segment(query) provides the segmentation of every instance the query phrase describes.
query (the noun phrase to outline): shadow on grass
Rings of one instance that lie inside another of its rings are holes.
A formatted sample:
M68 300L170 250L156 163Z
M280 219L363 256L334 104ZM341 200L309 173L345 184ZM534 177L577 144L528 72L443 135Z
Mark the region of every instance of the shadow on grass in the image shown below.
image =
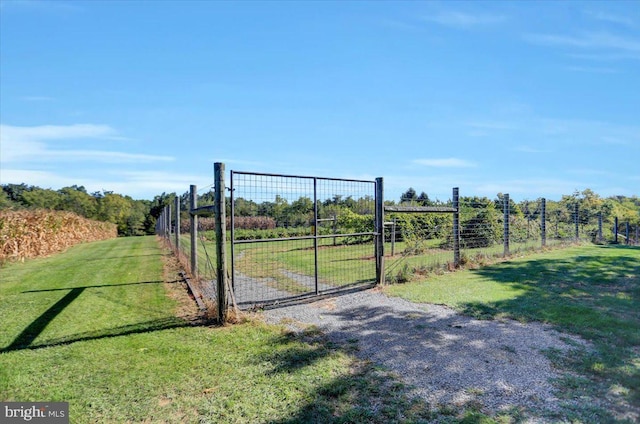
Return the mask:
M162 320L104 330L87 333L32 346L32 343L56 317L88 288L107 288L112 287L163 283L163 281L150 281L144 282L98 285L92 285L68 288L61 288L25 291L21 293L32 293L62 291L67 291L69 292L29 324L9 345L2 349L0 349L0 353L18 350L31 349L39 349L45 347L68 344L78 341L90 340L121 335L132 334L138 332L144 332L145 327L150 331L155 331L166 328L167 323ZM175 318L173 324L178 322L175 320L183 321Z
M315 387L307 397L308 401L298 406L289 417L267 421L273 424L314 423L351 423L428 422L435 416L425 401L409 396L409 388L388 372L368 361L359 361L349 372L329 379L323 379L324 383ZM258 363L270 365L267 375L275 377L281 374L287 375L299 372L304 372L304 368L310 367L332 355L340 353L353 354L352 347L348 343L337 345L328 341L322 333L313 328L298 335L286 334L276 339L275 344L285 347L253 358Z
M69 345L78 342L104 339L130 335L135 334L148 333L170 329L203 325L211 325L211 323L198 321L190 321L176 317L169 317L137 323L75 334L71 336L49 340L45 343L39 344L30 344L36 337L27 337L25 336L21 339L22 334L8 346L4 349L0 349L0 353L21 350L36 350L51 347Z
M639 360L640 336L640 248L631 246L595 246L595 253L571 258L532 259L523 261L511 261L485 267L471 272L493 281L510 285L524 291L516 298L488 303L470 302L460 306L463 313L481 319L490 319L503 314L522 321L532 320L543 321L580 336L594 343L598 353L585 352L564 364L581 373L587 373L592 381L608 380L607 389L612 384L620 385L628 390L626 398L636 410L640 412L640 371L635 363Z

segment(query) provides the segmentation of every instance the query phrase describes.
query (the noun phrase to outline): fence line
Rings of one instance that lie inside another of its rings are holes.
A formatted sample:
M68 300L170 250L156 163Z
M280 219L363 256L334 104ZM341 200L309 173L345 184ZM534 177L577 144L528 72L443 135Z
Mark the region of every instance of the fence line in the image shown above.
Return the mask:
M440 269L452 269L471 261L482 264L489 257L506 257L533 250L585 241L621 243L632 245L640 245L640 223L620 222L617 217L611 222L604 222L602 213L591 214L586 210L580 210L578 203L569 208L562 208L556 201L549 204L545 198L521 202L517 208L508 194L501 195L495 200L479 197L461 196L458 188L452 189L452 198L449 202L428 206L405 203L398 206L384 206L383 179L379 178L376 182L375 205L365 211L352 210L348 218L356 223L360 213L370 214L376 209L372 230L375 251L373 257L362 255L360 260L376 259L376 282L404 282L411 274L429 272ZM190 185L188 198L177 196L174 203L166 205L157 219L156 233L164 238L188 273L195 287L194 296L205 302L221 321L225 321L229 298L233 294L226 269L226 248L232 249L233 244L224 232L231 225L227 213L240 205L238 198L231 204L225 206L224 164L216 163L214 184L198 191L195 185ZM236 227L242 229L244 235L263 229L291 240L299 233L303 239L313 232L322 240L323 258L329 253L329 247L336 246L337 227L346 219L330 208L321 214L317 213L320 199L315 199L315 219L312 227L306 227L299 216L292 222L285 222L267 213L236 216ZM342 199L336 189L328 185L322 196L355 203L359 199ZM283 194L276 191L263 194L265 203L276 201Z

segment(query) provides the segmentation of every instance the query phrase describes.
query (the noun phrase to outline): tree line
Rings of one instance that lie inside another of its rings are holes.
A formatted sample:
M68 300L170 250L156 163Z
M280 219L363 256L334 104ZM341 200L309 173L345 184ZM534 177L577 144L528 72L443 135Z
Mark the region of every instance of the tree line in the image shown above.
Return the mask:
M156 221L165 206L174 206L178 195L183 221L189 218L189 191L179 195L173 193L156 195L153 200L136 200L128 196L108 191L88 193L83 186L74 185L57 190L48 189L22 184L3 184L0 193L0 209L11 208L26 208L70 211L90 219L111 222L117 225L119 235L126 236L154 234ZM602 197L589 189L562 196L559 201L547 201L547 216L552 216L559 222L573 223L575 206L578 205L580 224L592 223L595 216L602 215L604 222L609 223L616 217L622 222L628 222L634 225L640 225L640 198L620 196ZM277 227L296 227L310 225L314 211L314 202L306 196L292 201L277 195L272 201L256 202L250 199L236 198L234 206L235 216L248 217L270 217ZM335 195L330 198L318 201L317 209L321 218L335 218L361 227L367 223L361 217L372 216L374 204L372 196L354 198L350 196ZM504 195L499 192L494 199L474 196L460 198L461 207L471 210L483 211L481 217L479 211L475 221L491 221L502 213ZM427 228L432 232L439 230L446 233L446 218L437 214L423 215L397 214L396 218L402 221L407 228ZM538 219L541 212L538 199L515 202L510 198L510 215L523 224ZM385 205L408 205L441 206L451 205L451 201L432 200L425 192L418 193L412 187L400 195L399 201L385 201ZM213 192L206 192L198 196L198 206L213 204ZM227 202L227 216L230 216L230 202ZM432 234L431 239L442 234Z

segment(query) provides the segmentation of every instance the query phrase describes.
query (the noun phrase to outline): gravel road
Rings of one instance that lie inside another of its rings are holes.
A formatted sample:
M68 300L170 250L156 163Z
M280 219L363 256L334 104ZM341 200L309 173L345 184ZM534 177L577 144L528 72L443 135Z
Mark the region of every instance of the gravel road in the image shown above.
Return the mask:
M562 340L570 340L577 345L586 345L579 338L562 334L545 325L534 323L525 324L510 320L481 321L460 315L446 307L427 304L415 304L396 297L388 297L375 288L310 303L262 311L265 321L276 324L285 324L293 331L301 331L310 325L316 325L333 343L357 343L356 356L379 363L395 373L413 388L411 394L419 396L435 408L447 405L462 406L472 401L481 404L485 412L493 414L511 407L523 407L535 410L557 410L558 400L550 380L560 376L541 351L551 348L567 351L574 348Z

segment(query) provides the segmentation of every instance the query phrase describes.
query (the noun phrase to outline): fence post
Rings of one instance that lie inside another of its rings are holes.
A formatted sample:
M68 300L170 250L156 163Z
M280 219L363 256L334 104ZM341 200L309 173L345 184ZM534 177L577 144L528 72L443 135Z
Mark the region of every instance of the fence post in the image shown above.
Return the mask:
M541 246L544 248L546 245L546 200L545 198L541 198Z
M165 206L163 209L163 236L166 240L167 236L167 207L165 204Z
M614 243L617 244L618 242L618 217L615 217L614 224Z
M579 241L579 206L577 202L575 205L574 215L575 233L575 241Z
M215 162L214 167L215 189L214 198L215 220L216 231L217 285L217 298L218 320L222 323L226 321L227 311L227 306L226 283L227 279L226 272L226 218L225 195L225 181L224 176L225 168L224 163Z
M453 236L454 258L454 267L458 267L460 264L460 226L459 195L459 188L455 187L452 194L453 200L453 206L454 210L453 217Z
M180 242L180 197L176 192L175 207L175 247L176 255L179 256Z
M504 249L503 256L506 257L509 255L509 235L510 237L509 222L510 209L509 200L509 194L505 194L503 197L503 216L504 226L503 233L504 245Z
M166 206L167 210L167 230L168 228L167 235L167 240L170 246L171 244L171 226L172 208L170 204Z
M598 242L602 242L603 240L603 234L602 230L603 222L602 212L598 212Z
M197 189L196 185L190 185L190 236L191 246L190 250L191 266L191 273L194 278L198 277L197 249L198 229L198 218L194 211L197 207Z
M640 230L640 223L636 223L635 239L635 243L637 246L640 242L639 236Z
M629 245L630 229L630 225L628 221L626 223L626 229L625 233L626 237L626 242L625 244Z
M384 258L384 186L382 177L377 177L375 185L375 245L376 267L376 276L377 284L383 285L385 283Z
M395 216L393 219L391 231L391 257L395 256L395 251L396 235L396 231L397 219Z

